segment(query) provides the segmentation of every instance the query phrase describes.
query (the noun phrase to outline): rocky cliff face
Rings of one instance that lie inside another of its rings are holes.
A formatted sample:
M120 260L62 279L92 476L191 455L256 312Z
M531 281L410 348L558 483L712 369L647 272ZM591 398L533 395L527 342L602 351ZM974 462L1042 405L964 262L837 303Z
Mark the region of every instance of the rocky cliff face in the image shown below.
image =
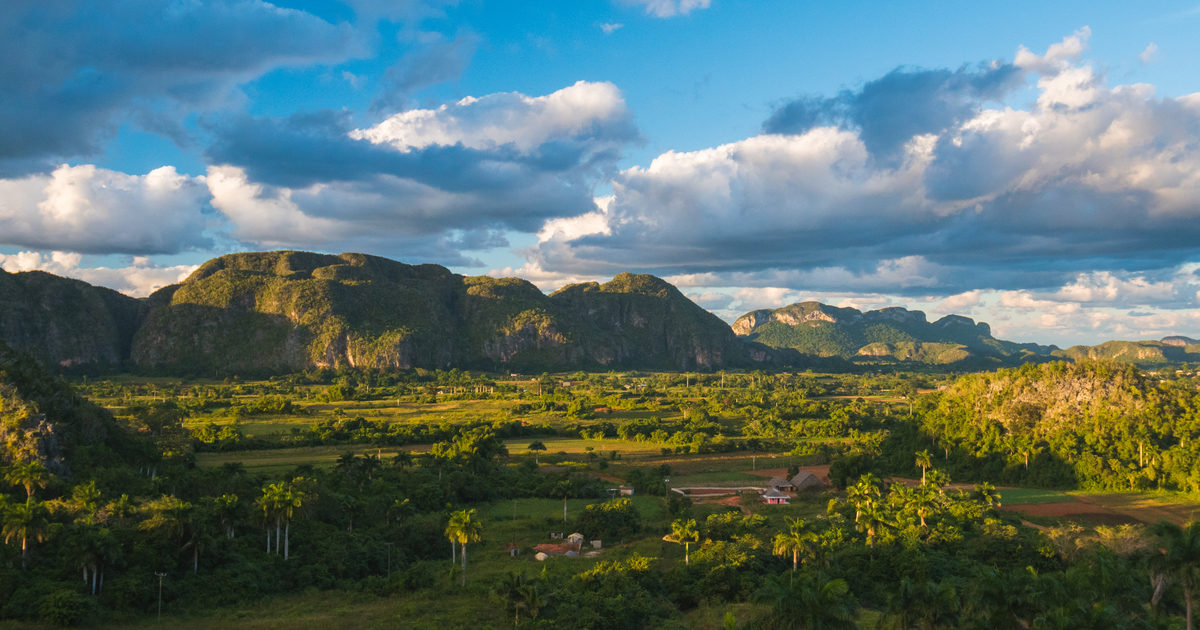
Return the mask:
M0 270L0 339L14 349L31 352L43 364L69 368L116 368L129 353L134 334L147 312L146 303L108 289L38 271L9 273Z

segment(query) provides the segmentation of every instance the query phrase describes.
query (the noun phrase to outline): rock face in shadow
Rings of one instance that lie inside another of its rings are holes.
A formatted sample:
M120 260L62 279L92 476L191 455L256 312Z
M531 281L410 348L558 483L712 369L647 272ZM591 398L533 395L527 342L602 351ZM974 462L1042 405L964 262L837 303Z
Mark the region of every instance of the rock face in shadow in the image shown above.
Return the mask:
M12 348L30 352L44 365L62 368L92 368L115 369L129 356L133 338L148 310L144 301L129 297L109 289L39 271L8 273L0 269L0 340Z

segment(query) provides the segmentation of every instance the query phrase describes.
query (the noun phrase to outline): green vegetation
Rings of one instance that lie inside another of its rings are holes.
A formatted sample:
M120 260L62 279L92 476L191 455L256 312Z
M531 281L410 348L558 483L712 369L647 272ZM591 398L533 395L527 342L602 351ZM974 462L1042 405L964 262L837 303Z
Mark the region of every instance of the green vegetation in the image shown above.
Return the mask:
M1153 380L1132 367L1103 363L1052 363L953 378L923 374L708 373L561 373L527 377L449 370L349 368L310 370L259 380L84 378L73 384L47 373L32 359L0 348L0 424L4 459L0 564L0 617L15 622L136 626L152 624L162 573L164 614L180 627L347 626L575 628L1056 627L1146 628L1179 625L1188 608L1188 542L1191 499L1196 386L1186 374ZM771 476L823 475L826 463L834 485L791 493L788 505L766 505L756 492L721 499L667 490L710 485L764 486ZM1111 509L1126 524L1018 513L1052 504ZM649 279L626 278L651 297L667 290ZM575 289L577 301L605 291L598 285ZM580 547L561 547L574 532L584 537Z

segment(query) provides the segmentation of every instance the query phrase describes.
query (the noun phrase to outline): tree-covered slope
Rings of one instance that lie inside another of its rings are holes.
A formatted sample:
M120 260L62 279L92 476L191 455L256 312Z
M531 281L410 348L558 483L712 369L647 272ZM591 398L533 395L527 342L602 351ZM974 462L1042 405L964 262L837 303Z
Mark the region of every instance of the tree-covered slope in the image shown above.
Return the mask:
M734 332L750 340L776 348L790 348L807 355L865 361L885 359L935 364L977 363L983 365L1014 361L1046 355L1057 348L995 340L987 323L977 323L966 317L951 315L930 323L923 312L894 307L864 313L856 309L834 307L814 302L804 302L773 310L759 310L743 315L733 325Z
M268 252L227 255L207 262L182 283L162 289L149 298L150 313L135 337L130 359L140 368L185 372L271 371L344 366L376 368L447 367L542 370L614 366L693 369L746 364L750 353L720 319L697 306L669 284L650 276L620 275L608 284L573 285L548 297L527 281L515 278L463 277L437 265L410 265L362 254L325 255L300 252ZM757 358L771 358L769 350Z
M893 467L911 467L913 452L931 445L938 465L960 480L987 479L1000 483L1123 490L1155 487L1200 490L1200 469L1195 466L1200 450L1199 398L1189 384L1150 378L1133 365L1085 360L1073 364L1059 361L960 377L947 390L922 398L914 419L918 431L915 435L896 427L891 438L899 442L884 449Z
M129 354L134 334L147 312L144 302L105 288L39 271L8 273L0 269L0 340L16 349L29 351L42 363L66 368L81 367L117 367Z
M1185 342L1195 341L1184 337L1168 337L1161 341L1110 341L1094 346L1075 346L1062 350L1055 350L1054 356L1073 360L1094 359L1136 364L1146 366L1195 361L1200 360L1200 345Z

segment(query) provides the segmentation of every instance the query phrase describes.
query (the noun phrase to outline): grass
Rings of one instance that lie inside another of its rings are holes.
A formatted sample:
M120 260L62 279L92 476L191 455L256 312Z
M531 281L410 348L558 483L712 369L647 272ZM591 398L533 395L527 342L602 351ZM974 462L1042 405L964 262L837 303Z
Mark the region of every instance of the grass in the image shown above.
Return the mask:
M732 471L724 471L720 472L706 472L674 476L671 483L673 487L700 486L707 484L729 485L738 483L747 486L765 487L767 480L764 476Z
M280 473L303 464L308 464L321 468L332 467L338 458L346 452L352 452L357 455L370 454L381 454L384 459L394 456L400 449L396 447L379 448L360 445L344 445L251 451L236 451L216 453L200 453L196 455L198 465L202 467L214 467L229 463L241 463L249 472L268 474Z
M1002 504L1007 506L1073 502L1078 502L1077 498L1057 491L1037 489L1004 489L998 491L1001 497Z

